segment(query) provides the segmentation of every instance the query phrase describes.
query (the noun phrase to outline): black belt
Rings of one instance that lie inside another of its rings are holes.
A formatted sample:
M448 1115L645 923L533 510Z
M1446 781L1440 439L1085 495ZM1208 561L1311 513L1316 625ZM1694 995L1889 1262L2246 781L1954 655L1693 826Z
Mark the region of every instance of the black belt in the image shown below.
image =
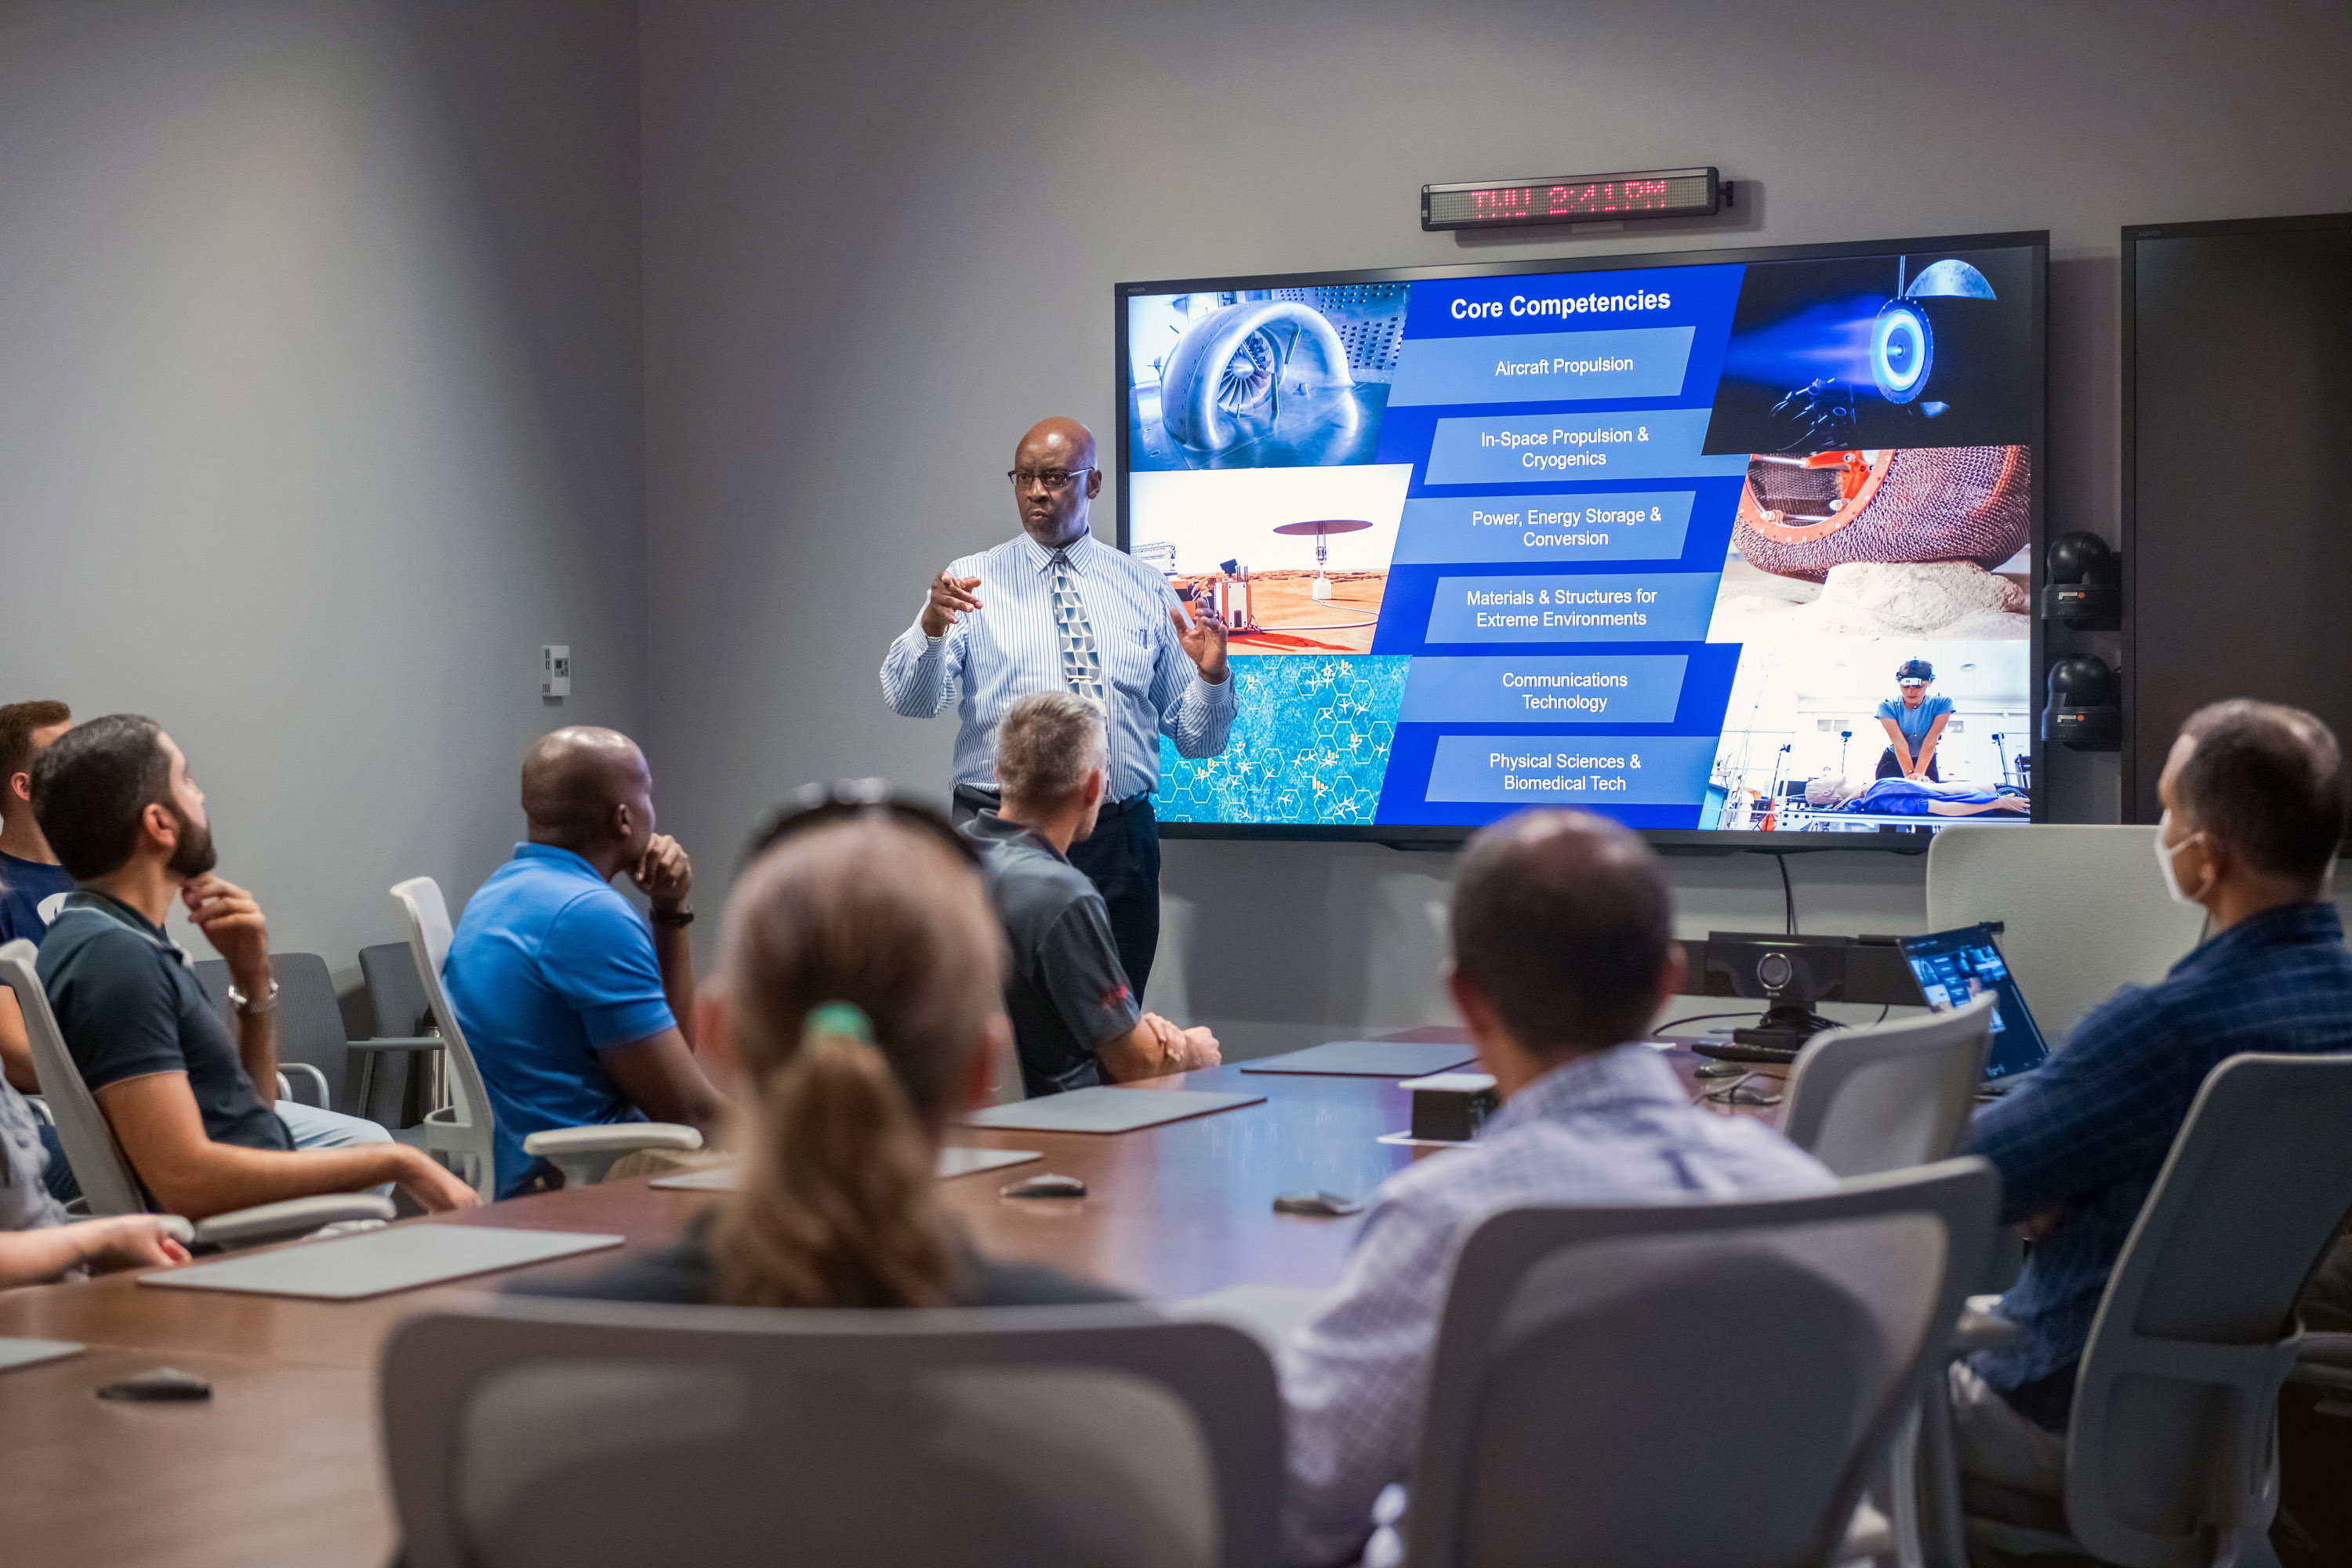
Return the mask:
M1002 799L1000 791L970 784L957 784L952 795L958 803L978 809L1001 810ZM1146 790L1117 802L1106 802L1099 809L1098 819L1115 819L1130 808L1150 804L1151 792Z

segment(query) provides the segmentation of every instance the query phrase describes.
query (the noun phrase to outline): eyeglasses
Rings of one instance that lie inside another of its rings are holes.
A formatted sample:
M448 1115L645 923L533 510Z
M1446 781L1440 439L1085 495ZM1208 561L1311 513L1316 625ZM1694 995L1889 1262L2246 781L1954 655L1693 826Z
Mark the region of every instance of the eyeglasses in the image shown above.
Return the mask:
M879 816L923 832L948 847L966 864L978 870L983 866L978 848L953 826L947 817L932 807L894 796L889 783L880 777L811 784L802 787L772 808L758 823L744 853L743 864L748 865L781 841L820 827L868 816Z
M1056 493L1064 489L1073 481L1096 471L1093 466L1071 470L1054 468L1032 470L1015 469L1007 471L1007 477L1017 490L1024 490L1041 482L1047 491Z

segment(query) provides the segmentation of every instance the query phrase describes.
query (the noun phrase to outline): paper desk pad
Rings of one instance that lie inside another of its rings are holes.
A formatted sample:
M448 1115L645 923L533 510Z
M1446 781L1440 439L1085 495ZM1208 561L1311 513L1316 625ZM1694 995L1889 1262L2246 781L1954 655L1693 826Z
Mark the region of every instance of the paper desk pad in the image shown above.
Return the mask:
M325 1300L356 1300L623 1245L622 1235L528 1230L489 1226L439 1224L404 1226L140 1275L141 1286L280 1295Z
M0 1372L66 1358L81 1353L86 1347L79 1342L14 1338L0 1338Z
M992 1129L1059 1132L1116 1133L1264 1101L1265 1096L1233 1092L1136 1089L1094 1087L986 1109L956 1118L961 1124Z
M1476 1059L1475 1045L1426 1042L1354 1040L1336 1040L1288 1053L1240 1063L1243 1073L1260 1073L1413 1078L1442 1071Z
M956 1147L940 1149L936 1173L940 1180L1003 1168L1044 1158L1039 1152ZM704 1168L653 1180L648 1184L655 1189L695 1191L732 1191L736 1185L737 1168L732 1160Z

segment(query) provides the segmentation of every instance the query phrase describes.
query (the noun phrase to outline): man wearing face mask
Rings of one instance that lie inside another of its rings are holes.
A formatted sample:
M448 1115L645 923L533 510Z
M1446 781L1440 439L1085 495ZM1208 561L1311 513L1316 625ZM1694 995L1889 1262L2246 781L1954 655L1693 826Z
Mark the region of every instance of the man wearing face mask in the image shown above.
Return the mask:
M2127 986L2085 1017L2062 1049L2013 1093L1977 1113L1969 1150L1995 1163L2003 1177L2004 1221L2021 1225L2034 1250L1996 1310L2022 1331L2015 1343L1952 1366L1951 1384L1960 1468L1978 1480L2048 1498L2063 1494L2065 1436L2077 1365L2112 1268L2203 1080L2224 1058L2245 1052L2333 1053L2352 1050L2352 960L2330 892L2335 856L2347 830L2347 782L2336 737L2307 711L2240 700L2201 709L2182 726L2158 784L2164 813L2156 841L2157 862L2172 897L2207 910L2208 936L2154 986Z

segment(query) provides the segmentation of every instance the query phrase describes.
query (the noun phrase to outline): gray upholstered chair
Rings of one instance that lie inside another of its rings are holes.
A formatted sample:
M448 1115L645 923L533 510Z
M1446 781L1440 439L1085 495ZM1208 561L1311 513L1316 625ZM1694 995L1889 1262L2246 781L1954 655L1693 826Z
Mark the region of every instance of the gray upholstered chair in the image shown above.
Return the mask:
M1131 1568L1256 1568L1273 1563L1284 1473L1278 1395L1268 1355L1244 1332L1215 1323L1167 1321L1136 1306L881 1311L818 1311L514 1300L410 1319L387 1342L378 1371L384 1449L407 1568L588 1568L658 1563L689 1568L777 1560L888 1568L1008 1568L1014 1564L1118 1563Z
M1618 1207L1519 1208L1477 1221L1460 1252L1438 1336L1404 1534L1412 1568L1486 1568L1570 1562L1593 1568L1644 1568L1655 1564L1813 1568L1856 1554L1847 1544L1870 1467L1945 1353L1948 1331L1997 1213L1998 1175L1973 1158L1856 1180L1817 1196Z

